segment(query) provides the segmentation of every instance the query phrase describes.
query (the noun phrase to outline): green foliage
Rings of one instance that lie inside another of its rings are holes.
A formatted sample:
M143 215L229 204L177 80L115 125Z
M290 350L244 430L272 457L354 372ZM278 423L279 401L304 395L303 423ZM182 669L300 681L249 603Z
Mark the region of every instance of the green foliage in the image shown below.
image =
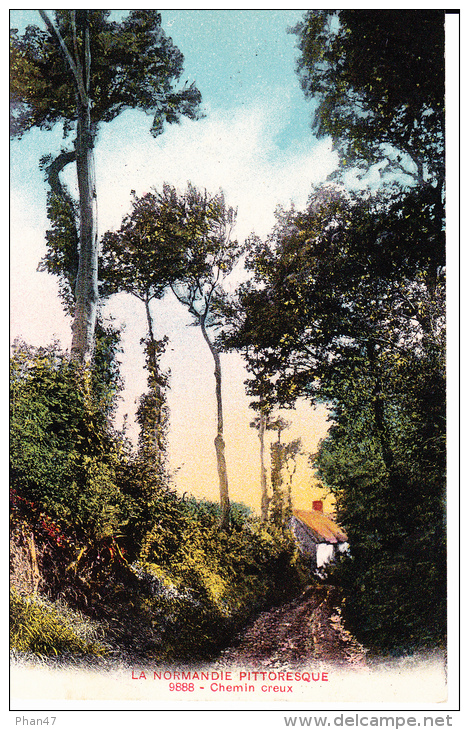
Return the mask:
M293 476L296 470L296 461L301 449L301 439L296 439L286 443L281 443L280 440L271 444L271 474L272 496L270 502L270 518L275 525L282 529L288 530L290 521L292 514L292 482ZM285 478L288 474L288 480Z
M235 218L235 210L226 206L223 194L212 196L206 192L201 192L189 183L186 191L181 193L166 182L161 191L155 190L140 197L134 195L131 213L125 216L119 230L106 232L102 241L101 271L104 284L103 291L106 295L121 291L127 291L145 302L161 297L167 288L179 282L186 284L189 289L191 301L198 293L197 284L204 290L212 284L217 272L224 276L229 273L240 256L241 250L237 242L229 240L229 234Z
M356 636L368 646L393 651L410 651L418 647L439 645L444 642L446 626L445 451L445 389L444 372L431 350L422 353L381 361L383 389L381 393L383 430L377 430L374 402L378 396L369 389L363 377L360 382L360 396L353 399L349 396L354 390L358 394L357 384L350 381L335 384L337 402L334 414L334 424L315 458L315 464L323 481L333 492L337 500L338 518L346 530L351 547L351 558L343 561L333 575L333 580L342 586L345 598L344 616ZM382 450L385 437L386 453Z
M36 349L18 343L11 364L11 485L18 495L39 504L53 518L73 526L80 534L92 534L96 538L118 532L124 506L124 497L116 485L116 474L125 445L119 438L112 438L107 426L106 409L102 410L104 385L96 403L90 400L82 372L78 366L54 347ZM91 378L99 379L99 365Z
M117 409L119 396L123 388L123 382L120 374L118 356L122 351L121 346L121 333L114 325L112 320L105 322L99 316L96 323L95 338L95 346L93 351L91 367L91 380L90 384L93 402L93 408L97 417L101 416L105 425L110 425Z
M254 277L239 289L238 300L232 304L231 330L224 335L225 346L238 348L245 354L252 379L247 383L250 393L271 406L294 403L300 395L328 404L334 424L315 461L324 483L336 495L339 521L347 531L353 558L344 561L335 578L345 590L345 616L361 640L373 647L403 651L442 641L445 631L445 462L444 239L441 209L435 200L434 190L426 187L386 199L383 195L364 198L329 187L312 195L305 212L281 211L276 227L265 243L255 239L247 261ZM401 591L390 587L390 581L406 588ZM433 601L433 615L424 608Z
M105 647L96 637L96 633L91 624L80 615L72 611L62 604L54 604L42 598L25 597L12 588L10 592L10 649L16 652L29 653L46 656L57 656L61 654L83 654L104 655Z
M220 507L219 503L210 501L204 499L200 500L193 497L185 497L184 495L181 506L181 511L202 524L218 519L220 516ZM249 507L243 503L231 502L231 526L235 529L241 528L246 521L251 515L251 511Z
M280 527L286 522L291 511L291 504L289 504L283 489L283 476L282 472L284 464L284 453L283 444L279 442L273 442L270 447L271 455L271 475L272 497L270 503L269 516L273 523Z
M121 291L127 291L143 301L150 301L154 298L160 298L168 287L183 274L188 242L201 225L196 212L186 210L185 201L180 201L176 189L164 183L161 193L155 190L140 197L133 194L132 212L125 216L118 231L108 231L102 238L101 275L104 283L103 290L106 295Z
M237 211L226 203L223 191L213 196L207 190L201 191L189 183L186 192L176 195L179 224L184 233L186 243L184 265L181 276L177 278L173 290L176 296L188 309L196 324L203 322L207 326L215 324L213 302L222 292L223 280L230 274L242 255L245 248L230 236L236 221Z
M152 132L159 135L165 123L178 122L182 115L197 119L200 93L193 84L175 88L183 70L183 55L161 28L161 15L156 10L133 10L120 22L109 21L110 10L91 10L83 11L55 10L55 23L69 49L73 49L73 18L75 14L78 42L82 50L81 26L84 12L87 17L92 58L90 89L93 102L91 113L93 125L110 121L125 109L132 108L154 113ZM11 34L11 79L12 133L18 136L35 126L49 130L57 121L62 121L67 132L76 119L76 98L70 75L55 37L51 33L36 26L29 26L21 38L15 29Z
M367 341L380 349L406 353L417 347L421 336L439 344L443 327L444 265L444 237L441 233L441 220L425 191L416 191L387 201L381 196L364 199L329 186L314 192L305 211L279 211L277 224L265 243L255 239L246 263L252 274L251 280L239 288L237 300L224 310L232 329L227 327L222 339L225 347L240 349L245 356L248 369L254 376L248 385L250 393L273 406L279 403L294 403L299 394L315 396L337 369L344 367L345 372L359 362Z
M317 102L315 113L315 131L321 135L331 135L341 154L343 163L359 164L364 172L372 162L386 159L386 172L392 171L403 173L407 182L415 175L420 181L442 178L444 174L444 100L445 78L444 55L444 10L384 10L309 10L295 31L301 53L298 63L298 71L303 92Z
M398 654L409 654L424 648L444 647L446 638L446 565L441 544L444 540L441 533L441 519L437 525L430 523L422 533L404 541L400 549L386 550L372 541L365 540L349 560L342 560L332 580L340 584L345 598L343 615L347 625L361 642L376 652L388 652Z
M75 301L74 292L78 270L79 246L77 225L78 215L77 205L66 192L61 196L49 191L47 211L48 217L51 222L51 228L46 232L47 252L41 261L38 268L39 271L47 271L59 277L60 287L59 293L63 303L65 311L69 314L73 314Z
M19 651L53 655L76 652L95 653L101 650L97 643L82 637L72 611L77 608L92 618L113 650L158 659L212 657L253 612L297 590L299 580L292 541L282 531L261 526L244 505L232 504L230 531L220 531L220 507L213 503L178 497L168 486L166 476L147 459L141 448L135 454L122 437L110 428L107 414L96 410L114 390L105 355L116 344L111 334L87 379L97 379L96 401L83 379L81 369L55 347L37 349L17 344L12 360L12 417L11 421L12 495L12 538L17 550L14 568L36 563L41 600L12 596L13 647ZM30 575L18 576L15 585L27 587L31 582ZM54 603L59 596L68 601L70 612L65 616L63 605Z
M148 372L148 390L140 397L136 415L136 420L140 427L139 440L139 450L140 458L148 461L157 474L164 478L166 469L167 434L169 426L169 412L166 395L166 391L168 387L169 375L162 370L160 362L166 348L167 338L157 341L153 337L149 337L140 343L145 344L146 356L146 365Z
M168 545L168 532L157 527L147 535L138 568L152 586L152 598L147 600L147 608L157 620L155 627L164 656L172 659L190 656L207 658L217 652L237 629L256 611L293 594L300 584L291 538L272 526L267 527L254 518L245 518L246 507L233 505L231 528L229 532L219 530L219 506L211 503L183 500L179 505L179 519L172 522L172 533L178 531L177 539Z

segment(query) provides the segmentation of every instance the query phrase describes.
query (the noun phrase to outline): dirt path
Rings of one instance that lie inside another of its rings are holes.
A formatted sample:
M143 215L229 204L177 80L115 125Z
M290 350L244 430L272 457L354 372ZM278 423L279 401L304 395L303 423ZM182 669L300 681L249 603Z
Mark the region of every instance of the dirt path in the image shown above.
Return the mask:
M334 594L326 585L308 589L299 597L290 602L262 613L246 628L237 636L232 645L222 653L219 662L224 665L235 665L271 667L289 666L321 661L325 663L346 666L365 666L365 652L359 644L343 627L339 609L334 606Z

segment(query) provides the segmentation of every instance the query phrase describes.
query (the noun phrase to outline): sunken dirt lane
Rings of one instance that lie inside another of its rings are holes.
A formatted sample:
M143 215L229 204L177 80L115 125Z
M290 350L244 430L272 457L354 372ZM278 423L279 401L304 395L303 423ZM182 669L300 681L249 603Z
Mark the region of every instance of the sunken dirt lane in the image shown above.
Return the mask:
M217 663L221 665L247 665L263 667L280 667L321 661L325 663L359 668L365 666L365 650L343 626L340 611L335 605L333 589L325 585L308 588L302 595L287 603L262 613L235 638L231 646L223 651Z

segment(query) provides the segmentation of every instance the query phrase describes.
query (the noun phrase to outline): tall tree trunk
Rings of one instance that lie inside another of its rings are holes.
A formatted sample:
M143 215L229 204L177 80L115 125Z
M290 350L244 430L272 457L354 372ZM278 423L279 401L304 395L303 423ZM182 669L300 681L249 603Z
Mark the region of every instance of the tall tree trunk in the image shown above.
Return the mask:
M260 472L261 494L261 521L268 521L268 509L270 500L268 495L267 486L267 470L265 464L265 441L266 419L265 415L261 410L259 417L259 432L258 434L260 442Z
M75 145L80 217L80 246L78 270L75 289L75 310L72 328L72 345L71 350L73 359L84 365L90 359L93 351L98 301L98 252L96 194L94 163L94 137L91 120L91 99L90 95L91 75L91 57L88 10L70 10L70 20L73 37L73 52L68 48L58 28L56 28L44 10L38 10L50 32L58 42L75 83L77 102L77 135ZM77 16L79 20L81 47L78 39Z
M282 487L283 481L282 477L283 455L283 446L281 442L281 428L278 428L277 435L277 441L271 444L271 472L272 498L271 519L277 526L281 527L283 523L283 502Z
M148 330L148 344L147 349L149 376L148 383L152 392L154 407L154 417L151 421L153 426L152 433L153 448L156 461L162 462L165 449L164 436L163 437L165 415L164 411L165 399L165 395L161 383L161 375L158 363L157 352L157 343L154 336L153 325L148 298L144 298L144 302L147 320Z
M83 364L91 358L93 350L98 301L98 255L96 193L94 170L94 154L90 112L90 104L83 104L79 99L78 106L78 113L76 151L76 159L79 196L80 226L80 250L78 271L75 292L75 311L72 329L72 357Z
M211 341L206 330L204 317L200 317L200 321L201 331L213 357L215 365L214 376L215 374L217 413L217 434L214 442L217 460L217 464L219 480L220 500L221 515L220 522L220 528L225 531L229 529L230 519L230 506L227 469L225 455L225 444L223 434L224 427L223 420L222 393L222 384L221 363L219 353Z

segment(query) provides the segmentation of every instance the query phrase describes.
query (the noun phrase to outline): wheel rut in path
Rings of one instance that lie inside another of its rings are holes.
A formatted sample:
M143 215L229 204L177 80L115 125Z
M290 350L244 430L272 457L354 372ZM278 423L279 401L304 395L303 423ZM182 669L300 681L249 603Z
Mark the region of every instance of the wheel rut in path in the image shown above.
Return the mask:
M365 651L349 632L344 629L339 609L335 604L335 592L327 586L309 587L301 596L286 603L263 612L238 634L231 645L223 651L217 663L224 666L251 666L276 667L306 665L319 662L358 668L365 666Z

